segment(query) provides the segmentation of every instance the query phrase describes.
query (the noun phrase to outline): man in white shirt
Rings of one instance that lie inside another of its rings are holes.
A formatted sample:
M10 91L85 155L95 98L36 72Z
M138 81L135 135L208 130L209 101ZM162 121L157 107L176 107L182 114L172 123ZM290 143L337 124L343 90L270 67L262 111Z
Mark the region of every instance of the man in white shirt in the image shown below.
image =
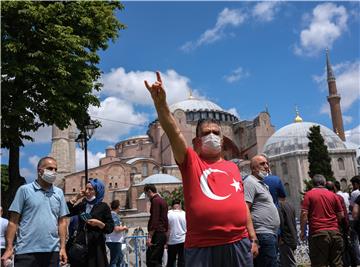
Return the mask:
M168 221L169 225L168 236L168 256L167 267L174 267L176 260L176 256L178 256L177 263L177 267L181 267L185 266L184 257L184 246L186 230L186 224L185 213L181 207L181 202L178 200L173 200L172 205L172 209L168 211Z

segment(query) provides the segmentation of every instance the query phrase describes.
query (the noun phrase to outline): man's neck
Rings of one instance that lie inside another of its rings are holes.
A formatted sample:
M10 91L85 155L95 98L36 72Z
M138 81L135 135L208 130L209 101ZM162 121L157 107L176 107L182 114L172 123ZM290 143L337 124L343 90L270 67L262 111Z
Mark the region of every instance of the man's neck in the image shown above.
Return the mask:
M47 190L51 188L52 184L50 184L44 181L40 178L38 177L36 181L37 181L37 182L40 186L41 188Z
M211 156L205 156L201 154L200 156L201 158L202 159L208 162L213 163L220 161L224 158L221 157L221 155Z

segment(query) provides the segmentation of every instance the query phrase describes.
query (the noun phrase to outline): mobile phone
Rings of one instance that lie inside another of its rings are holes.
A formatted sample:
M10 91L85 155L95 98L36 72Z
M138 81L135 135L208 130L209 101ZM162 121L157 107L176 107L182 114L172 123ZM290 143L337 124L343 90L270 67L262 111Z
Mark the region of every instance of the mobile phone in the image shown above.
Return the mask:
M92 218L92 217L90 213L84 213L86 212L80 214L80 218L85 221L86 221Z

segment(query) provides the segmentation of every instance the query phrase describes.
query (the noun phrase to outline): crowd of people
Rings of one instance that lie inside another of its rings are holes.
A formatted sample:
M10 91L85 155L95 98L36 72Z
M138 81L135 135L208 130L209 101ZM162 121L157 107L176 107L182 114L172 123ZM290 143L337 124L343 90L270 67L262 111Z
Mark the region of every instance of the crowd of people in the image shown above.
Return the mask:
M151 204L148 225L146 263L149 267L163 266L164 249L167 249L167 267L181 266L196 267L241 266L252 267L296 267L294 252L298 243L296 223L296 211L290 202L286 200L286 194L280 178L272 175L266 155L255 155L250 162L251 174L241 177L238 165L222 158L223 138L220 123L214 119L202 119L198 121L192 147L188 145L168 107L165 91L159 71L156 80L151 86L146 80L145 85L152 97L158 116L159 121L169 140L183 179L184 203L174 198L170 209L153 184L145 184L144 191ZM9 221L1 219L1 260L4 267L14 260L15 267L47 267L68 264L78 267L105 266L124 267L122 248L124 233L128 228L122 224L119 215L120 202L116 199L109 204L103 202L105 190L103 180L96 178L90 178L84 189L66 203L62 189L53 185L56 178L57 164L53 157L43 157L37 165L38 176L35 181L20 187L9 209L10 214ZM300 212L300 236L302 240L308 239L311 266L357 266L360 262L359 240L360 194L360 175L351 179L353 191L350 195L342 192L338 182L332 183L319 173L312 178L314 187L305 193ZM107 256L106 245L110 252L110 264ZM181 208L185 203L185 211Z

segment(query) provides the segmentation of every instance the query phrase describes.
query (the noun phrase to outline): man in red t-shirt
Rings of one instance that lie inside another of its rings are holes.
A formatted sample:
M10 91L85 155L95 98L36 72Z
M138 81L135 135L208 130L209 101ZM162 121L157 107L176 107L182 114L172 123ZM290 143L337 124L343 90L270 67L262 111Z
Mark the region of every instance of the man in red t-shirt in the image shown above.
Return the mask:
M325 188L326 180L323 175L317 174L312 178L315 187L306 193L302 204L301 219L300 223L301 231L300 239L305 240L305 227L307 222L309 221L309 244L310 258L312 266L342 266L342 262L343 240L339 230L339 224L344 217L344 213L340 202L337 195Z
M186 212L187 230L185 244L185 263L187 267L228 266L252 266L252 254L257 255L257 241L249 210L244 199L244 194L242 180L238 168L234 163L224 160L221 155L223 139L219 122L213 119L200 120L197 125L196 132L196 137L193 142L194 150L186 145L186 141L169 109L160 73L156 72L157 81L150 86L146 80L145 85L151 94L158 116L159 122L169 139L175 159L182 174Z

